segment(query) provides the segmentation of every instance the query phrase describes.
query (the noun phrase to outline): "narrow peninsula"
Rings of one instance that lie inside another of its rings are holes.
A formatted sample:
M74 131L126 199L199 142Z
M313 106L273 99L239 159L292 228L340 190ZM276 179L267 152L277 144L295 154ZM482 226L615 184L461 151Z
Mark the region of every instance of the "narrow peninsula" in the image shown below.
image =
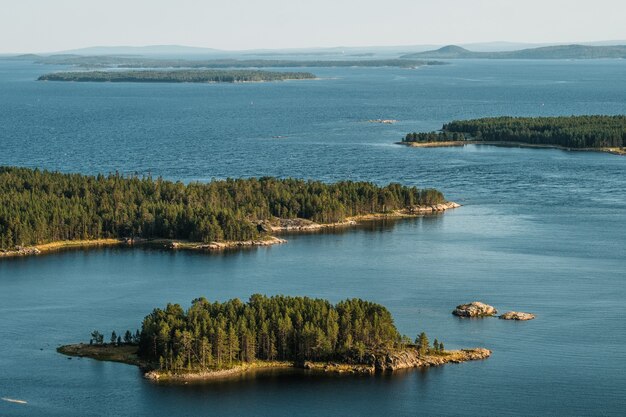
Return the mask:
M206 183L193 182L188 184L156 178L115 174L94 176L60 173L13 167L0 167L0 257L28 255L61 249L103 245L155 245L169 249L213 250L278 244L285 241L273 234L289 231L304 232L325 228L351 226L362 220L411 217L442 212L459 205L446 201L441 191L404 186L396 183L380 186L367 182L342 181L333 184L295 179L259 178L216 180Z
M46 74L39 77L38 81L95 82L135 82L158 83L232 83L295 80L316 79L315 75L308 72L283 72L252 70L127 70L125 71L71 71Z
M488 358L492 352L483 348L456 350L446 350L443 343L435 339L432 345L426 333L419 334L414 341L398 332L390 312L381 305L359 299L349 299L333 305L327 300L304 297L275 296L271 297L255 294L245 303L236 298L225 302L210 302L204 298L195 299L187 312L178 304L168 304L165 309L154 309L143 321L141 331L126 331L124 336L113 331L109 343L104 344L104 335L98 331L92 332L89 344L63 345L56 350L63 354L138 365L148 378L157 381L182 381L205 380L237 375L250 370L265 368L298 368L328 372L369 374L400 369L433 366Z
M611 116L597 115L587 116L535 117L501 117L456 121L444 124L440 132L408 133L401 144L418 147L432 147L463 146L469 144L482 144L517 147L543 147L584 151L601 151L626 156L626 115Z

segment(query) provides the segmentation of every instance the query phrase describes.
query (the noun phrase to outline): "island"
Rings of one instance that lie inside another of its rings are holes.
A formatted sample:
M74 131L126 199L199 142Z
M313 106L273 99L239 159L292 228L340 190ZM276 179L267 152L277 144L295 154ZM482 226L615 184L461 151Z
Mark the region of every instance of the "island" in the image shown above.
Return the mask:
M499 316L500 319L507 320L522 321L526 321L535 319L535 315L531 313L524 312L508 311Z
M433 189L420 189L393 183L383 187L367 182L342 181L333 184L295 179L259 178L215 180L208 183L194 182L187 184L146 176L125 176L118 173L94 176L53 172L24 168L0 167L0 257L32 255L61 249L103 245L155 245L169 249L216 250L278 244L285 240L271 234L289 231L316 231L324 228L347 227L366 220L413 217L439 213L459 205L446 200L440 191Z
M440 132L416 132L407 134L400 144L419 147L463 146L469 144L482 144L518 147L543 147L584 151L602 151L626 156L626 115L586 115L584 116L534 117L495 117L456 121L444 124Z
M382 305L355 298L332 304L328 300L277 295L269 297L255 293L245 304L237 298L224 302L210 302L205 298L196 298L186 312L179 304L169 304L163 309L157 308L144 318L141 329L133 333L128 330L123 335L112 332L110 342L105 344L103 333L92 331L90 343L61 346L57 350L63 354L138 365L144 372L145 377L155 381L179 381L206 380L235 375L254 369L269 368L301 368L314 371L369 374L400 369L433 366L488 358L492 351L482 348L455 350L446 350L443 343L435 339L432 345L424 331L413 340L399 334L389 311Z
M38 81L109 82L138 82L161 83L228 83L259 82L293 80L315 79L316 75L306 72L283 72L252 70L129 70L125 71L71 71L46 74L39 77Z
M486 317L491 317L497 314L497 310L492 306L478 301L475 301L470 303L459 305L453 310L452 314L458 317L467 317L471 318Z

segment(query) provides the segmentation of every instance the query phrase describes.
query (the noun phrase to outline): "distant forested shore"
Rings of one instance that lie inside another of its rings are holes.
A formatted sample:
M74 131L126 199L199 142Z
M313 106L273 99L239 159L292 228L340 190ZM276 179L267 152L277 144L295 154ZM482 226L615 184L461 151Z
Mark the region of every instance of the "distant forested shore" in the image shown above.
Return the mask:
M492 352L482 348L454 351L445 350L444 344L436 339L431 342L424 331L412 339L399 333L390 312L382 305L356 298L345 300L333 305L328 300L277 295L269 297L255 293L246 303L236 298L225 302L210 302L205 298L196 298L187 312L179 304L169 304L163 309L157 308L144 318L140 332L125 331L124 338L113 330L109 343L104 342L104 334L93 330L89 344L61 346L58 351L68 355L123 362L140 366L149 378L159 380L207 379L235 374L257 368L298 367L315 370L365 373L423 366L433 366L487 358Z
M616 153L623 153L626 145L626 116L622 115L615 116L591 115L587 116L538 117L500 117L455 121L443 125L442 130L438 132L409 133L403 139L403 143L414 145L435 146L439 144L446 146L462 145L469 143L518 144L525 144L537 146L548 146L572 149L592 149L612 151Z
M44 56L30 54L10 58L12 59L31 60L41 64L62 65L70 65L83 68L172 68L217 69L250 68L286 68L295 67L299 68L326 67L390 67L411 68L429 65L444 65L444 62L432 60L406 59L393 58L383 59L308 59L304 60L298 59L235 59L231 58L211 59L153 58L155 57L101 55L90 56L78 55L58 55Z
M306 72L282 72L251 70L133 70L131 71L73 71L52 73L43 75L38 78L39 81L64 81L87 82L146 82L169 83L222 83L253 82L316 79L314 74Z
M215 180L208 183L195 183L185 184L157 178L112 174L94 176L62 173L12 167L0 167L0 250L14 251L16 247L34 246L55 242L108 244L110 239L173 239L204 243L230 241L246 241L269 238L270 231L299 229L302 221L306 223L305 229L313 224L333 224L360 216L412 214L422 214L451 208L440 191L433 189L420 189L393 183L382 187L368 182L341 181L333 184L295 179L260 178Z

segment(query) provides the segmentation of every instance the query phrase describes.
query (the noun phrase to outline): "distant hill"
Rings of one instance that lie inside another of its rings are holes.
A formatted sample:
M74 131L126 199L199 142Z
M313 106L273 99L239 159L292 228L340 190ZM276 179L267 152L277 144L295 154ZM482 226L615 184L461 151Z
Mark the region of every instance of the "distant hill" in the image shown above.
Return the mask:
M220 53L221 51L217 49L176 45L150 45L148 46L97 46L71 50L59 52L58 54L91 55L139 55L143 56L148 55L165 55L163 56L176 55L205 54Z
M454 45L445 46L436 50L407 54L400 58L421 59L466 59L468 58L479 59L584 59L617 58L626 58L626 45L596 46L574 44L576 45L565 45L549 46L511 51L489 52L476 52Z

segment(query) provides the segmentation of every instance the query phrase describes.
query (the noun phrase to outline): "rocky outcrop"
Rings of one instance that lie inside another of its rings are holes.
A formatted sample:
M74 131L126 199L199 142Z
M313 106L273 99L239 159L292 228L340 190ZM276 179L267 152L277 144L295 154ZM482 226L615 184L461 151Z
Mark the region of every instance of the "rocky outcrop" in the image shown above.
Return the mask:
M370 123L391 124L397 123L399 121L395 119L371 119L367 121Z
M277 219L273 221L265 221L259 222L258 226L257 226L260 231L269 232L300 232L315 231L326 228L356 225L356 221L348 219L340 222L321 224L306 219L296 218L291 219Z
M363 363L356 364L315 362L306 361L294 365L303 369L337 373L345 373L372 374L376 372L391 372L397 370L421 367L440 366L449 363L459 363L467 361L486 359L491 355L491 351L484 348L465 349L445 351L441 353L421 355L416 348L407 348L405 349L381 352L368 354Z
M458 305L452 314L459 317L488 317L496 315L497 311L494 307L484 303L475 301L467 304Z
M467 361L485 359L491 355L491 351L484 348L475 348L473 349L465 349L449 351L439 354L434 354L420 355L416 349L406 349L395 352L391 352L375 357L374 366L376 370L385 371L392 371L402 369L420 367L439 366L448 363L459 363Z
M506 312L499 316L500 319L507 320L511 320L524 321L531 320L535 318L535 315L531 313L522 312L508 311L510 312Z
M460 204L453 202L447 202L443 203L434 205L422 206L418 206L410 207L406 209L407 214L417 215L420 214L438 213L451 209L457 208L461 206Z
M6 250L0 251L0 256L8 257L17 256L23 256L38 255L42 252L36 247L28 247L16 246L14 250Z
M213 243L198 246L198 249L219 250L235 248L247 247L260 246L273 246L271 245L286 243L287 241L283 239L271 236L265 239L261 240L236 241L216 242L211 242Z

